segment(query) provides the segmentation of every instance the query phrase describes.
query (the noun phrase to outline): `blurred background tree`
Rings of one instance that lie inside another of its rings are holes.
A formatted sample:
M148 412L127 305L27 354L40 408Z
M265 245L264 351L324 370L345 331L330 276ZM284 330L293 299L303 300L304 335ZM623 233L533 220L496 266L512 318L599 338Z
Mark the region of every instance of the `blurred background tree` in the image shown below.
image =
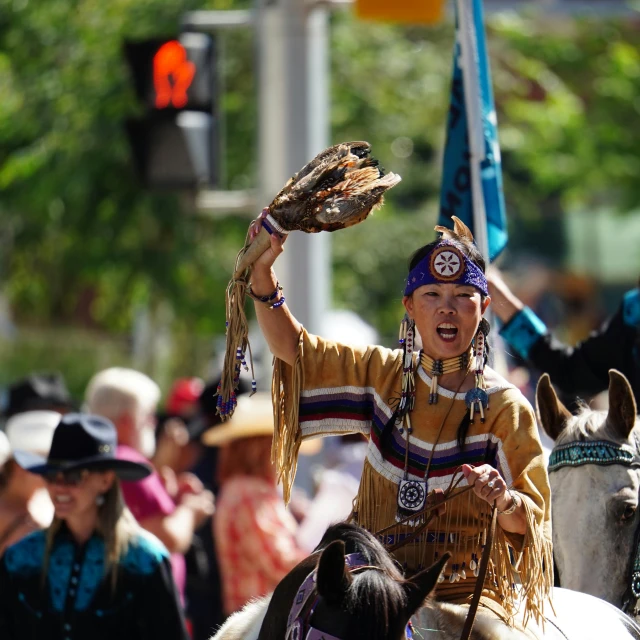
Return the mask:
M487 28L501 144L510 241L502 264L512 264L532 256L555 268L568 267L572 228L565 223L566 213L578 213L575 224L596 234L595 213L607 210L640 218L640 183L637 179L640 161L640 20L585 19L506 12L489 16ZM388 194L387 204L374 221L334 235L334 292L339 303L360 313L379 329L389 345L393 343L401 311L399 305L408 258L417 247L435 238L432 229L437 220L441 162L451 74L452 28L414 28L358 23L347 12L334 16L332 59L333 139L366 137L385 164L403 176L403 182ZM611 255L612 260L627 261L627 273L614 292L636 283L640 268L640 254L631 244L630 255ZM585 257L598 270L594 255Z
M0 341L0 383L34 369L61 367L76 395L96 367L129 362L160 377L206 372L224 328L224 289L237 250L241 246L248 221L230 216L212 219L197 215L190 197L142 191L134 175L123 123L138 110L122 51L123 40L177 33L182 12L197 8L247 8L250 3L233 0L130 0L29 3L22 0L0 0L0 283L19 336ZM506 260L533 251L555 264L562 264L570 239L563 222L566 211L582 211L588 226L591 212L604 208L626 213L639 207L640 42L638 21L579 20L507 14L491 15L488 30L505 177L510 244ZM365 224L333 235L333 293L336 306L351 308L377 327L386 342L392 343L399 318L402 283L410 252L434 237L451 70L452 26L433 29L360 23L347 11L337 11L331 19L331 76L332 140L369 139L382 164L403 175L403 182L388 195L387 205ZM256 185L256 112L253 38L247 29L225 39L221 71L226 89L219 105L226 125L225 188L250 188ZM142 325L153 338L170 334L172 348L167 356L158 345L148 359L137 357L135 336Z

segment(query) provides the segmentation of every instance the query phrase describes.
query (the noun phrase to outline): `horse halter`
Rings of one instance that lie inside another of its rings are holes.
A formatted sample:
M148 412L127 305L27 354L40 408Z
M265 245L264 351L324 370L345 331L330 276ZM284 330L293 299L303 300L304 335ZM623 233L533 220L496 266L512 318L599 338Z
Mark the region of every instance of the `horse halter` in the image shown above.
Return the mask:
M316 568L306 578L301 585L296 595L288 617L285 640L341 640L341 639L321 631L311 626L310 621L320 599L316 587ZM345 554L345 565L351 573L368 569L383 570L379 567L369 565L362 553ZM407 639L412 637L410 626L407 626Z
M640 465L640 460L628 446L621 445L608 441L595 441L587 442L578 440L553 448L549 458L548 471L552 472L564 467L574 467L589 464L604 466L618 464L631 467Z
M553 449L549 459L548 469L550 473L564 467L574 467L592 464L599 466L621 465L631 468L640 466L640 457L627 446L608 441L594 441L590 442L574 441ZM634 534L634 556L627 581L627 588L623 596L621 608L623 612L631 615L636 609L637 602L640 597L640 525Z

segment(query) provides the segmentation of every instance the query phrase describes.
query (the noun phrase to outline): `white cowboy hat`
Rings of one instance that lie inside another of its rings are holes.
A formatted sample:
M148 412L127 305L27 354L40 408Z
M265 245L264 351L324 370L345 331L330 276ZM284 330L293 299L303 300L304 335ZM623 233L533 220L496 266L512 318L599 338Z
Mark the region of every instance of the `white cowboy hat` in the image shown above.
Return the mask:
M16 414L7 420L5 430L12 451L21 450L40 455L47 456L50 450L54 431L61 418L61 414L54 411L36 410Z
M238 398L237 405L232 417L229 421L213 427L204 432L202 439L203 444L210 446L223 446L235 440L252 437L263 436L272 436L274 429L274 420L271 394L264 392L259 392L250 397L245 395ZM303 441L299 452L303 455L314 455L322 449L322 441L317 439Z

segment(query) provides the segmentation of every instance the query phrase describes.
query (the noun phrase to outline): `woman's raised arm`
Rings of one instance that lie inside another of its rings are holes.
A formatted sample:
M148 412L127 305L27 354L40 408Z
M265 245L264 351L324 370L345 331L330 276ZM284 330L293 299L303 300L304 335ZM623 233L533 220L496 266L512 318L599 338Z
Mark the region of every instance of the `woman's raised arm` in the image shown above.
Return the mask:
M272 267L276 259L283 251L284 239L274 234L271 237L271 247L253 264L250 278L251 294L253 294L257 320L264 336L273 355L290 365L294 365L297 349L297 345L301 329L301 325L291 313L285 303L274 307L273 305L283 298L283 292L276 293L278 282ZM269 298L269 302L261 302L256 298Z

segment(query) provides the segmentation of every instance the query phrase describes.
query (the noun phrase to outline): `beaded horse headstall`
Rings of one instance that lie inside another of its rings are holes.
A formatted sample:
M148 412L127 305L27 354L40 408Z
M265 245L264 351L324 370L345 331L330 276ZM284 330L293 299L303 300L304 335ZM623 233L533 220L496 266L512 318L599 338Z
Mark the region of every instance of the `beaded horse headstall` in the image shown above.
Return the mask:
M550 473L565 467L576 467L591 464L601 466L620 465L628 467L640 467L640 458L629 446L621 445L608 441L601 440L588 442L574 441L554 448L549 459L548 469ZM635 551L629 574L627 589L623 598L622 611L630 615L635 608L640 597L640 526L634 535L634 547Z
M298 590L288 617L285 640L344 640L321 631L311 626L311 619L315 611L320 599L316 586L316 568L305 579ZM384 570L380 568L369 564L361 553L353 553L345 556L345 564L351 573L369 569ZM406 631L407 638L412 638L411 625L409 624Z

